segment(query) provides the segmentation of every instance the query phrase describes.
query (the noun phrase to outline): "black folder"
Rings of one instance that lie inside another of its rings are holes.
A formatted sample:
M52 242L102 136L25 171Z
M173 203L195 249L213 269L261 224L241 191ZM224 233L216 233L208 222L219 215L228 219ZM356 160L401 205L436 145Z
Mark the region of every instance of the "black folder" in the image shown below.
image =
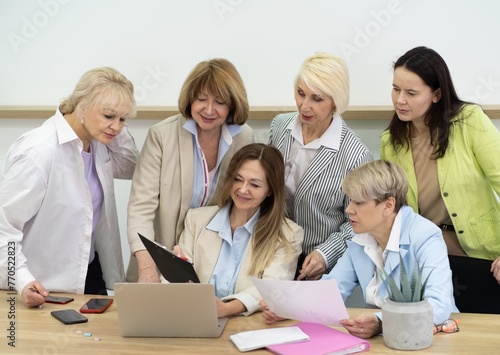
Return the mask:
M139 237L150 254L160 272L166 280L172 283L184 283L189 282L200 283L199 279L195 271L193 266L190 262L180 258L173 253L169 251L164 247L146 238L139 233L138 232Z

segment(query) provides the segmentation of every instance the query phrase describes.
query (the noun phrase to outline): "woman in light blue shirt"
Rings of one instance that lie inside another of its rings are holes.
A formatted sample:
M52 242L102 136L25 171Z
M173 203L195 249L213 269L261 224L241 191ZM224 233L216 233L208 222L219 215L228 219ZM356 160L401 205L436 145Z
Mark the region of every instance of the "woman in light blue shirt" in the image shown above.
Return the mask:
M179 245L174 248L177 254L193 262L196 271L201 282L211 282L215 287L218 317L240 314L247 315L259 310L260 295L251 281L250 276L272 279L293 279L298 258L302 250L303 229L285 217L284 188L284 161L278 149L264 144L254 143L241 148L233 157L229 164L221 190L218 206L204 207L189 210L185 220L185 228L180 237Z

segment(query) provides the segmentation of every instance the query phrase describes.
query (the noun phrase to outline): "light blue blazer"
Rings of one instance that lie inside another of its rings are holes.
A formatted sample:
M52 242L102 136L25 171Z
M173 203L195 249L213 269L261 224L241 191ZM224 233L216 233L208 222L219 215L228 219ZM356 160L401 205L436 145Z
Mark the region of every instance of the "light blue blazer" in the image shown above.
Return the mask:
M407 270L412 270L415 263L424 267L423 280L430 274L424 296L428 299L434 310L434 323L439 324L450 317L451 312L457 312L453 295L452 273L449 264L446 245L443 239L441 230L432 222L417 214L409 206L403 206L399 253L390 251L387 257L384 270L398 281L400 276L400 254ZM323 279L335 278L344 301L351 295L355 287L360 284L366 302L366 289L376 271L375 265L364 251L364 247L351 240L347 242L348 246L346 251L329 274L325 275ZM383 300L388 296L386 287L382 284L379 291Z

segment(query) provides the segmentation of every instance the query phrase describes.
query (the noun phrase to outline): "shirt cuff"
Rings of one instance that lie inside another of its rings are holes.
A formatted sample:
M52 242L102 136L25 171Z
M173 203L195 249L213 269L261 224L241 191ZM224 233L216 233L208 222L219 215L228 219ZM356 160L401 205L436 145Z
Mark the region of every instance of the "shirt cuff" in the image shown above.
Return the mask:
M31 282L36 280L26 267L22 267L17 270L16 275L16 288L20 296L26 285Z
M319 249L315 249L315 251L317 251L323 258L325 262L325 271L329 270L329 265L326 255Z
M239 300L245 306L247 310L244 312L240 313L241 315L248 316L261 309L258 301L252 296L250 294L244 293L237 293L239 294L235 294L227 296L221 299L221 301L226 302L228 302L235 299Z

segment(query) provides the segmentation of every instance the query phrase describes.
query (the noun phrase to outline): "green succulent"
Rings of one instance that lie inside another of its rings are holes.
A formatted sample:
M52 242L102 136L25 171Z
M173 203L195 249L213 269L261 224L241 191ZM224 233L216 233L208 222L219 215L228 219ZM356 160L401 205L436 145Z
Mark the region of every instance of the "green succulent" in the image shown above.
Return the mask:
M424 300L424 294L428 279L429 279L430 273L422 283L422 276L424 265L421 268L417 263L410 276L409 276L401 255L400 256L400 286L398 287L397 281L384 270L382 279L388 291L389 299L396 302L418 302Z

